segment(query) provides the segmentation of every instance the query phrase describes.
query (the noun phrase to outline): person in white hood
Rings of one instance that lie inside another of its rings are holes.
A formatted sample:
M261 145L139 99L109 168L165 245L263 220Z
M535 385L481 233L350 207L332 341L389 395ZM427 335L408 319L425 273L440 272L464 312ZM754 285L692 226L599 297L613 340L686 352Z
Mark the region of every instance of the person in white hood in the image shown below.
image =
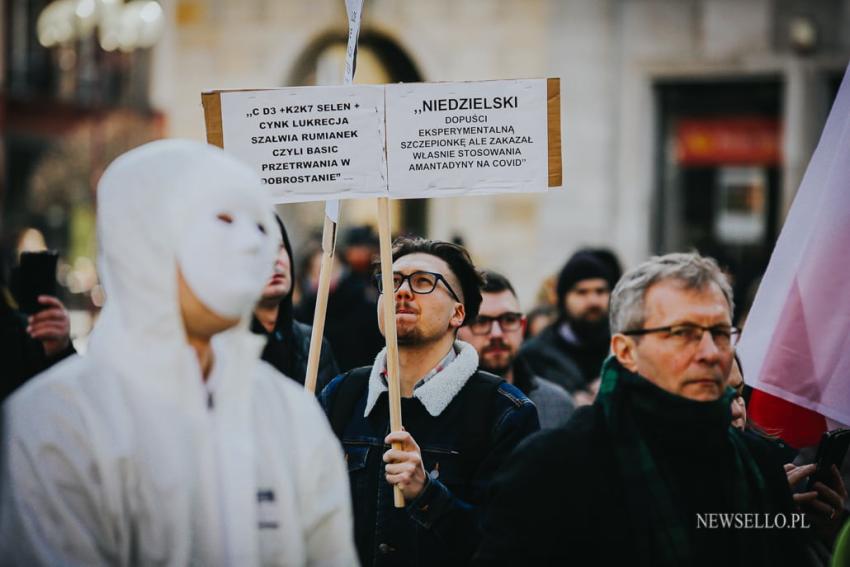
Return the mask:
M69 358L31 381L5 404L4 443L0 500L0 562L25 565L356 565L347 475L341 450L316 401L260 359L263 340L247 331L249 316L273 267L277 243L274 221L258 177L251 170L217 148L194 142L173 140L150 143L120 156L105 172L98 187L98 231L101 275L107 300L85 355Z

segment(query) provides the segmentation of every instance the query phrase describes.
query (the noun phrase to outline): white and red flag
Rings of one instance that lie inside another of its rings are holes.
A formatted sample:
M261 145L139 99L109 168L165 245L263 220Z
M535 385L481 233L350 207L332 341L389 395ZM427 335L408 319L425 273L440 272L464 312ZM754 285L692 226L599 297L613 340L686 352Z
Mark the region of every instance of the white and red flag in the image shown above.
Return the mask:
M739 350L747 383L755 389L749 407L751 419L797 448L816 444L829 423L850 424L850 74L849 70L845 75L818 145L813 155L783 227L746 323Z

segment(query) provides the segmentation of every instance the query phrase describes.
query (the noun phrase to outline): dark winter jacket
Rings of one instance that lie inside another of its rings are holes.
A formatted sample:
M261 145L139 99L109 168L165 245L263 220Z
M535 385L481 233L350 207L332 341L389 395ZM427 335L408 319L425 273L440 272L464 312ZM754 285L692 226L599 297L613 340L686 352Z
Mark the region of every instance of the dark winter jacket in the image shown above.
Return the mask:
M261 358L275 367L282 373L303 385L305 381L312 327L294 320L290 320L291 331L288 335L278 326L286 324L279 316L275 329L271 333L267 332L258 320L254 317L251 324L251 331L257 334L265 334L269 339L263 350ZM320 392L323 387L339 374L339 370L330 347L328 341L323 339L320 356L316 388L316 392Z
M521 348L520 355L529 365L534 373L561 386L571 393L585 388L587 384L599 376L602 364L608 353L608 346L589 348L567 342L559 331L559 322L547 327L538 335L526 341Z
M42 343L29 335L26 330L27 326L27 319L25 314L12 308L3 297L0 297L0 403L26 381L61 360L76 352L71 342L65 350L52 357L46 356Z

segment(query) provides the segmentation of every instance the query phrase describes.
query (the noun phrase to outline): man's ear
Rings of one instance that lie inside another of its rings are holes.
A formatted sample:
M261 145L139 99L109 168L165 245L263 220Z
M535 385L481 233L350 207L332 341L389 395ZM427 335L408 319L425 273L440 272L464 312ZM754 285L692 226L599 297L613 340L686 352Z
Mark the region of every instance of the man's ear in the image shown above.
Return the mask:
M619 333L613 335L611 339L611 351L623 367L632 372L637 372L637 342L632 338Z
M456 329L461 327L465 320L465 306L461 303L455 303L455 308L452 317L449 322L450 328Z

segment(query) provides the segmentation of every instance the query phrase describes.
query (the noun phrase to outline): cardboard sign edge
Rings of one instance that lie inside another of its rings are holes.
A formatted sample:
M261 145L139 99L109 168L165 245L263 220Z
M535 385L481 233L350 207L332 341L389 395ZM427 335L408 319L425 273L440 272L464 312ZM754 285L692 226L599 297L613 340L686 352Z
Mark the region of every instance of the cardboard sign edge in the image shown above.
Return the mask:
M204 112L207 143L218 147L224 149L223 138L223 128L222 121L220 91L202 92L202 104Z
M547 136L548 158L548 186L550 188L562 188L562 160L560 94L560 78L547 78Z

